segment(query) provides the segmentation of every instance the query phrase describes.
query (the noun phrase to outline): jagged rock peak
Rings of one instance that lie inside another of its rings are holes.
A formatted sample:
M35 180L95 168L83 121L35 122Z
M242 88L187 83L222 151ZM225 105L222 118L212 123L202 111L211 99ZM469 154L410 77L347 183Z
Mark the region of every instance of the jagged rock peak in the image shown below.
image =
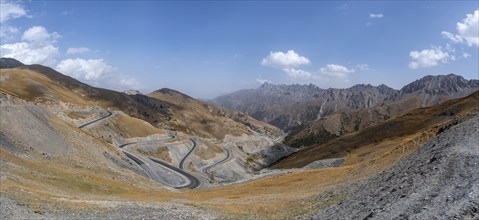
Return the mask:
M435 75L437 76L428 75L409 84L403 87L399 92L404 93L424 92L427 94L437 95L438 94L448 94L452 93L457 92L463 89L473 89L479 87L479 80L466 80L461 76L453 74L446 75Z
M132 89L130 89L124 92L125 93L129 95L142 95L142 93L140 91Z

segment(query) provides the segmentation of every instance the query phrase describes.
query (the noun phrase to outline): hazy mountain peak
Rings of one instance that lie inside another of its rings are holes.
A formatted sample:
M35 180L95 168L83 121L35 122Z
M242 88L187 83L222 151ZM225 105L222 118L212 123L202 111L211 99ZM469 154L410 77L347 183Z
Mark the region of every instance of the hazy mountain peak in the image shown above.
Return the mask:
M0 58L0 68L14 68L19 66L23 66L24 64L17 60L12 58L7 58L4 57Z
M193 98L185 94L173 89L167 88L163 88L158 90L157 90L149 94L151 94L158 93L171 96L177 96L190 99L194 99Z

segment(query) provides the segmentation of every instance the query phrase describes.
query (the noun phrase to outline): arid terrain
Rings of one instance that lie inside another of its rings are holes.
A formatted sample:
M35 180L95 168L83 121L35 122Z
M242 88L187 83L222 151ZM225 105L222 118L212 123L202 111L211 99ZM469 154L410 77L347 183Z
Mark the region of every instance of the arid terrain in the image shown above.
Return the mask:
M264 84L256 91L242 91L207 102L198 100L174 90L163 88L147 94L119 92L90 86L43 65L25 65L13 59L3 57L0 62L0 216L6 219L279 219L452 219L479 219L479 87L478 80L467 80L455 74L423 77L397 91L386 86L357 85L348 89L321 89L314 86Z

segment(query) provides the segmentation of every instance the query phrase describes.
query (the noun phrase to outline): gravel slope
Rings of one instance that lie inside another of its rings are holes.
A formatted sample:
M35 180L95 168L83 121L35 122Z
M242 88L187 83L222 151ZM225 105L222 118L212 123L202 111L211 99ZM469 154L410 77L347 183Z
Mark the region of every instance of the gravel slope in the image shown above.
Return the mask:
M361 183L352 195L337 205L324 209L311 218L316 219L479 219L479 117L477 113L474 117L445 131L429 142L417 151L388 170L370 178Z
M112 202L104 201L95 208L84 208L80 210L67 209L56 206L33 207L16 201L4 196L0 196L0 216L4 219L90 219L175 219L179 220L188 219L210 219L223 218L199 208L179 204L163 203L154 203L150 204L130 202Z

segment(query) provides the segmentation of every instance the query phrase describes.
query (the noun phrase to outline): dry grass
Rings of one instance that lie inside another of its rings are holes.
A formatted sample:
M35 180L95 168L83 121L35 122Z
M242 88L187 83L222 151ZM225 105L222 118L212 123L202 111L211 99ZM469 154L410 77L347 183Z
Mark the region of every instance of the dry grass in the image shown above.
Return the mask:
M88 117L83 114L76 112L70 112L66 115L72 119L78 120L79 119L84 119Z
M166 147L159 147L159 148L153 151L145 150L138 148L137 151L141 154L151 157L158 158L171 164L172 162L172 160L169 154L169 149Z
M205 140L201 141L198 148L195 152L195 156L196 155L202 159L204 160L208 160L213 158L217 156L217 154L219 154L223 153L223 150L217 145Z
M49 101L56 101L60 100L66 102L82 105L94 105L94 102L87 101L72 91L66 89L42 75L30 70L24 69L0 69L0 76L2 79L0 91L4 92L11 95L25 99L25 100L42 102Z
M117 114L118 125L119 123L118 129L120 129L125 133L129 135L126 137L145 137L154 134L165 134L165 131L161 129L154 127L150 124L142 120L135 118L129 116L123 113L122 113Z

